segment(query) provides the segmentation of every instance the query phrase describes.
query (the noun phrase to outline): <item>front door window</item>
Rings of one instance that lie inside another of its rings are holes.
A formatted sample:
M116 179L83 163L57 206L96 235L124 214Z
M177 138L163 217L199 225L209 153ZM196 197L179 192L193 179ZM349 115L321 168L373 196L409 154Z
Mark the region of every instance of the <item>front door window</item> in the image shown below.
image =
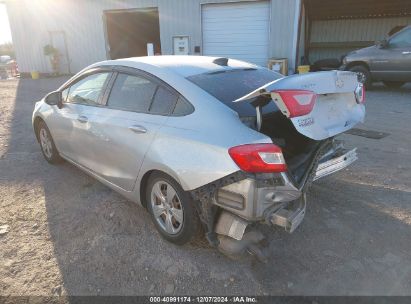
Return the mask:
M67 96L64 102L71 103L89 105L99 105L101 96L106 83L108 81L110 73L108 72L104 72L91 75L84 78L72 85L68 90Z

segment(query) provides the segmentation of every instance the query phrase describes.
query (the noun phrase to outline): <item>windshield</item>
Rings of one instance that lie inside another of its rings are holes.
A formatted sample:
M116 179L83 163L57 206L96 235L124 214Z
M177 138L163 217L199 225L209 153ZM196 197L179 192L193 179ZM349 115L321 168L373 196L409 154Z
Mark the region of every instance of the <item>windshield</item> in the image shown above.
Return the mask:
M238 113L240 117L247 116L255 116L256 114L255 108L252 106L250 102L244 102L234 103L233 101L251 92L268 83L283 77L284 76L266 69L256 69L239 69L201 74L188 77L186 78L219 100ZM275 104L270 102L262 111L265 113L276 111L276 107Z
M389 41L389 47L394 48L404 48L411 47L411 28L409 28L407 29L402 31L393 36Z

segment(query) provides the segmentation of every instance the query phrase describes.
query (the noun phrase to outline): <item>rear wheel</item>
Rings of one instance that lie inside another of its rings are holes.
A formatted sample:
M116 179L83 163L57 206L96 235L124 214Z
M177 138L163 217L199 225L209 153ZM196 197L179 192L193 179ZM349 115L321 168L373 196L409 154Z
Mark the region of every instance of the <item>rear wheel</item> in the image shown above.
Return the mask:
M146 200L148 209L152 216L153 222L163 238L175 244L182 245L193 240L199 234L201 227L200 221L193 202L190 197L172 177L162 173L153 173L149 178L146 190Z
M368 69L365 67L361 65L357 65L350 68L349 71L354 72L357 74L358 81L363 84L366 88L369 88L371 84L371 75Z
M47 126L45 122L41 120L38 124L37 127L37 137L39 141L44 158L50 163L52 164L56 164L61 162L62 160L58 152L53 139Z
M385 81L383 82L386 87L393 88L398 88L402 87L405 83L406 82L389 81Z

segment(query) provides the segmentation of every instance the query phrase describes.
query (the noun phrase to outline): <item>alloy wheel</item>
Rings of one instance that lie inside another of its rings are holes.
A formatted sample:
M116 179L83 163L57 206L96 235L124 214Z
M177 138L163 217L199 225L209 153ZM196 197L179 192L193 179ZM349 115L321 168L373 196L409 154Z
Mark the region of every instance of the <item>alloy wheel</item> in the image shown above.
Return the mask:
M47 131L45 128L41 128L39 133L40 137L40 141L42 149L46 157L50 159L52 157L53 153L53 149L51 139L50 139Z
M172 235L176 234L181 230L183 226L184 216L183 207L181 203L180 199L175 190L170 184L164 181L157 181L153 186L151 192L151 199L150 201L152 209L153 214L155 219L161 228L167 233Z

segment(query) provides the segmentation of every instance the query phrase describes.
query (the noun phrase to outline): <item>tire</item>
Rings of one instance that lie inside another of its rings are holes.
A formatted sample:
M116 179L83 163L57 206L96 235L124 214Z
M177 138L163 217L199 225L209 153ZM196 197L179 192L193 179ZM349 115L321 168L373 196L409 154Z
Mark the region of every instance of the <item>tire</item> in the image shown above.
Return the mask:
M38 124L36 129L37 133L37 137L39 141L42 153L45 159L51 164L57 164L62 162L62 159L55 145L54 141L48 128L45 122L41 120Z
M178 245L182 245L194 240L200 234L201 228L201 224L193 202L190 197L173 178L163 173L155 172L149 178L146 189L146 196L147 208L151 215L154 224L162 237L168 241Z
M389 88L398 88L402 87L405 83L406 82L389 81L383 81L384 85Z
M354 72L357 74L358 80L360 82L367 88L369 88L370 87L372 82L371 79L371 75L368 69L365 67L361 65L357 65L350 68L349 71Z

